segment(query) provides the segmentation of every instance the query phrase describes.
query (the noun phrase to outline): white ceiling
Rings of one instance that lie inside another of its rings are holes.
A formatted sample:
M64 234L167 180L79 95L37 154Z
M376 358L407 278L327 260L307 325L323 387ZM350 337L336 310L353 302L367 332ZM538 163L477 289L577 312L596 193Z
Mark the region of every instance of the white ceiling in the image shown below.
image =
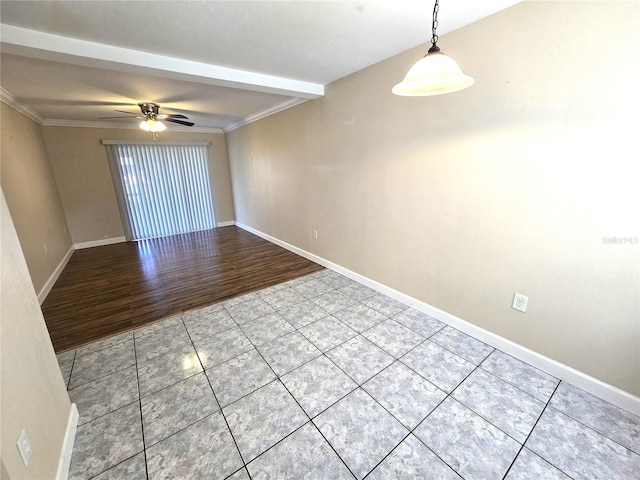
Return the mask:
M0 83L4 97L24 106L44 124L98 124L100 117L117 115L114 109L137 112L140 100L161 103L161 113L183 113L200 128L217 128L226 130L308 99L323 95L324 85L430 40L432 0L240 1L114 1L17 1L1 0L0 4L1 72ZM438 31L440 36L514 4L519 0L441 0ZM397 72L399 81L405 72Z

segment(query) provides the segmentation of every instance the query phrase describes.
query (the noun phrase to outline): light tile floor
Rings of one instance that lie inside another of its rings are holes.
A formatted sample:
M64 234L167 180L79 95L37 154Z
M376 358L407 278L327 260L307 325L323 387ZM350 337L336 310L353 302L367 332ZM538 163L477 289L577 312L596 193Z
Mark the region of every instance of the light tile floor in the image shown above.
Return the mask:
M423 314L327 269L298 279L178 316L57 355L72 401L78 405L80 417L71 464L70 479L286 479L399 478L480 479L640 479L640 419Z

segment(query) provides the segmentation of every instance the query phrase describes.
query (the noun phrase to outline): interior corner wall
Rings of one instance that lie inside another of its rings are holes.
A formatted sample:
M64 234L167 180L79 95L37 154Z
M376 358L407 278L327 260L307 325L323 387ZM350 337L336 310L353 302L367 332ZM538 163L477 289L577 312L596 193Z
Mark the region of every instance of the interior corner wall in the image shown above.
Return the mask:
M0 315L0 422L2 426L0 435L2 458L3 478L20 479L52 479L56 477L69 417L71 405L40 308L36 295L32 288L27 266L3 192L0 216L1 222ZM16 446L19 436L24 428L32 448L32 456L28 467L24 466Z
M71 246L71 238L68 232L68 226L42 133L41 126L0 101L1 158L0 181L8 203L29 270L35 291L40 292L67 254Z
M101 143L103 139L147 142L152 139L151 134L138 129L115 129L72 127L44 126L43 130L52 165L74 244L124 237L125 233L119 211L106 153L105 148ZM169 130L162 133L160 140L167 141L210 141L209 154L215 215L216 223L234 221L234 213L226 146L224 134L174 131Z
M389 90L425 52L427 45L398 55L327 86L325 96L227 133L227 140L237 221L413 297L632 394L640 396L640 221L637 164L640 153L638 114L640 110L640 2L549 2L524 2L441 37L438 45L476 79L475 85L467 90L434 97L412 98L393 96ZM510 309L515 291L529 296L526 314Z

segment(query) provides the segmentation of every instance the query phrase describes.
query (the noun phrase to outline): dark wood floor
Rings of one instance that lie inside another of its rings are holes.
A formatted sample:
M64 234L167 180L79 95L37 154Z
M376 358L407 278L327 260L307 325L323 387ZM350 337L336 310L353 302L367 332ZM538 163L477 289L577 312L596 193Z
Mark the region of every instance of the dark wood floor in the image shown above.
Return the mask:
M42 308L54 348L58 352L137 327L176 314L215 303L242 294L263 288L319 270L323 267L236 227L230 226L207 231L137 242L129 242L75 251L67 265L43 304Z

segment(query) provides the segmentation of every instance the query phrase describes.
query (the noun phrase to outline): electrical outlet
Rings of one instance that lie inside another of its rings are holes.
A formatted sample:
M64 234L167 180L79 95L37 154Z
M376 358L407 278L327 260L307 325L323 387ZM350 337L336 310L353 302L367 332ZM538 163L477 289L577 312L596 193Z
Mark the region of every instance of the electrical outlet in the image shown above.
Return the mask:
M17 444L18 449L21 457L25 466L28 466L32 455L31 445L26 434L26 431L23 429L19 437Z
M318 238L318 232L317 230L313 230L313 239L317 240Z
M522 294L516 293L515 292L512 307L514 309L523 312L525 312L527 307L528 301L528 297Z

